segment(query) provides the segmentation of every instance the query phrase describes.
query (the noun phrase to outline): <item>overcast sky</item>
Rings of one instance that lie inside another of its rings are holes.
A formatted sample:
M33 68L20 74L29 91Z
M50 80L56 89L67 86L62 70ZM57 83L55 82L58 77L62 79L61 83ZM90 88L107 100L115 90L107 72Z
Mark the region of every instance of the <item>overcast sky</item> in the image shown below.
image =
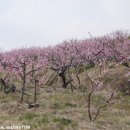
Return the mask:
M95 36L99 36L112 31L116 30L125 29L130 30L130 0L0 0L0 48L3 50L9 50L13 48L21 47L38 46L44 46L53 45L61 42L64 40L72 38L82 39L88 37L88 31Z

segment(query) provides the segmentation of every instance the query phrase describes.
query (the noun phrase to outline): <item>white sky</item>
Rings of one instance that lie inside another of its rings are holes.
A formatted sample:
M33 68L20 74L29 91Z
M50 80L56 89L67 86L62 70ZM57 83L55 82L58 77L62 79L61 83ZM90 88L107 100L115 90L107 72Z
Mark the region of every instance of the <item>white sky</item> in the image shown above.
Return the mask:
M0 48L3 50L9 50L13 48L21 47L38 46L42 46L53 45L63 41L64 40L72 38L88 38L88 32L92 33L95 36L99 36L112 31L116 30L125 29L130 30L130 0L0 0Z

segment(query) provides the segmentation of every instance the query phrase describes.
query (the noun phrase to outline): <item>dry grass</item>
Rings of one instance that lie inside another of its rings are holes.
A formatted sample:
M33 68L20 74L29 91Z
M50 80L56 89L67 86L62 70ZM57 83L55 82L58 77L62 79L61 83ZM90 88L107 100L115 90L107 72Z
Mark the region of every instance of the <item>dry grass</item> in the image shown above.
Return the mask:
M56 88L58 89L48 88L40 88L40 93L38 98L38 102L41 106L38 108L28 109L26 101L28 97L26 97L25 98L25 102L22 104L18 103L19 95L17 94L9 94L7 95L0 92L0 125L29 125L31 126L31 130L130 130L130 96L126 95L124 95L121 93L115 98L114 103L111 107L102 111L100 115L95 122L90 122L88 118L87 109L87 104L81 92L75 90L73 94L70 90L71 89L64 89ZM106 90L102 90L96 95L95 93L95 98L93 98L93 104L98 106L100 104L100 100L104 99L107 92ZM102 76L98 77L103 80L107 78L108 77ZM120 69L121 73L125 73L123 69ZM32 99L32 97L29 97L29 98L30 102ZM86 82L84 78L82 82ZM114 71L113 72L115 75Z
M64 90L63 92L54 91L49 93L44 90L38 101L41 107L33 109L28 109L26 104L19 104L15 101L12 101L11 97L15 95L5 95L2 93L0 93L1 104L0 105L1 112L0 119L0 125L7 125L11 124L16 125L21 124L31 125L31 130L42 130L40 129L48 130L52 130L50 129L57 130L87 130L95 130L93 129L100 130L129 130L130 128L130 97L126 96L122 97L119 101L119 99L114 99L116 100L114 105L106 112L101 113L101 115L97 120L96 122L92 123L89 122L87 112L86 104L82 94L77 92L73 94L68 90ZM98 102L94 102L94 103L98 105ZM7 98L7 96L9 97L11 98Z

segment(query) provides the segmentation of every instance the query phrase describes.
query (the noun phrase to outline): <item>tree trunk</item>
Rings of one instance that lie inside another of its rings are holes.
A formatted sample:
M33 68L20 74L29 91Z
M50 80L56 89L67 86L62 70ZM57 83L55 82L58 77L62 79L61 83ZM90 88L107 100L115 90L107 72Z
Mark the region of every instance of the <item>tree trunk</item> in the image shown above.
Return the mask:
M21 90L20 102L24 101L23 100L23 99L25 88L26 81L24 77L23 84Z
M22 103L25 89L26 83L26 64L24 62L23 67L23 72L22 83L23 81L21 91L20 102Z
M35 78L35 83L34 96L34 103L36 106L37 94L37 80Z
M67 80L66 82L66 77L64 72L62 72L58 75L61 77L62 81L62 88L67 88L68 84Z

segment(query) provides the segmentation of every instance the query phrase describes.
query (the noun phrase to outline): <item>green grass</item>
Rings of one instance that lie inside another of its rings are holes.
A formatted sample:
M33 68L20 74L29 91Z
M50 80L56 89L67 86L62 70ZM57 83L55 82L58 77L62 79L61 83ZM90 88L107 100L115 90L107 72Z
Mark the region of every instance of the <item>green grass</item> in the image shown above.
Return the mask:
M33 120L40 115L33 113L29 112L29 113L24 114L18 118L20 119L18 120L29 120L29 121Z
M58 102L56 102L53 104L54 105L50 107L53 109L62 109L63 108L63 104Z
M85 69L88 70L92 68L94 68L95 65L93 64L87 64L86 66L85 64Z
M39 123L44 124L49 123L49 118L47 114L43 115L42 116L42 117Z
M72 120L64 118L57 117L59 118L54 118L53 122L58 123L60 123L62 125L70 125L72 122Z
M70 127L72 128L70 129L76 129L77 125L77 122L70 119L65 118L61 117L57 117L53 119L53 122L57 124L58 124L59 128L63 130L67 127L71 128Z
M66 102L64 105L67 107L76 108L77 106L77 104L69 103L71 102Z

